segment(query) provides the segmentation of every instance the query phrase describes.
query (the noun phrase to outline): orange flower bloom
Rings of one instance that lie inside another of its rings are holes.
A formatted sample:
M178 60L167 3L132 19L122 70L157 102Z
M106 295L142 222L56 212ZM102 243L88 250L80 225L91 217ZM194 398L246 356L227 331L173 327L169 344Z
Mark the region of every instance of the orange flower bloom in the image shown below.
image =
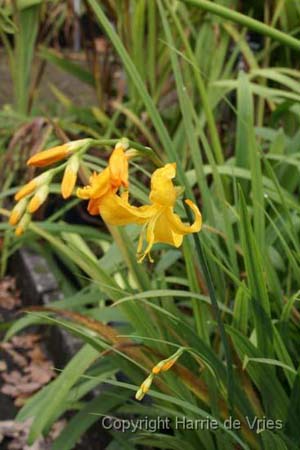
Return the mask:
M94 173L90 178L90 185L77 190L77 197L84 199L89 199L88 210L90 214L95 215L100 214L107 224L114 225L139 224L143 226L138 245L137 253L139 263L148 255L151 262L150 250L155 243L166 243L178 247L182 244L183 238L186 234L194 233L200 231L202 222L201 214L197 206L190 200L185 200L186 204L190 207L194 215L194 224L184 224L174 210L175 204L180 190L172 184L176 174L176 163L170 163L154 171L151 178L150 204L137 207L131 205L128 201L128 190L118 194L119 187L128 188L128 157L124 152L123 144L118 142L110 158L108 166L99 174ZM144 249L144 240L147 244Z
M193 212L195 219L193 224L184 224L174 210L175 203L178 195L178 190L173 184L172 180L176 174L176 163L170 163L156 170L152 175L151 180L150 205L144 205L140 207L133 206L128 203L127 195L118 196L112 192L105 196L102 201L100 209L100 214L107 223L113 225L124 225L133 223L140 224L144 224L140 237L137 250L139 263L148 255L151 262L150 250L155 243L166 243L178 247L182 244L184 235L200 231L202 222L201 214L197 206L190 200L185 200L186 204L190 207ZM144 239L147 243L146 247L143 251L143 245Z
M77 190L77 197L84 199L89 199L88 210L91 215L95 215L99 214L101 208L101 204L104 199L112 194L117 192L120 187L128 188L128 160L125 154L123 145L119 144L115 148L111 156L110 157L108 167L104 169L100 174L93 173L89 180L90 184Z

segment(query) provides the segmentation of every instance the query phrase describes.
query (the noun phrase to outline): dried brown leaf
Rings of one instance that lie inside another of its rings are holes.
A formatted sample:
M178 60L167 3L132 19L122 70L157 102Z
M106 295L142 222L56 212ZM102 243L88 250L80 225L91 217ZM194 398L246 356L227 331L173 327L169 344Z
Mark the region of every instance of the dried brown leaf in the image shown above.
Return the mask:
M40 364L32 363L27 367L26 367L24 371L28 374L32 381L38 382L42 385L46 384L47 383L55 376L55 372L54 372L52 363L48 361L44 361L43 364Z
M7 310L12 310L18 306L20 305L20 300L18 291L16 289L15 283L15 279L11 277L4 277L0 282L0 307Z
M7 365L5 361L0 361L0 372L6 371L7 369Z
M41 347L39 346L35 346L33 349L27 352L28 357L34 362L39 363L44 362L46 358L44 353Z
M12 343L14 347L18 348L29 349L33 348L36 342L40 341L42 335L38 334L30 333L32 334L26 334L15 336L11 339L11 343Z
M28 363L26 357L24 356L20 353L16 351L12 348L7 347L9 346L4 347L3 344L1 347L5 349L6 351L11 357L16 365L20 367L25 367ZM4 345L6 345L5 343Z

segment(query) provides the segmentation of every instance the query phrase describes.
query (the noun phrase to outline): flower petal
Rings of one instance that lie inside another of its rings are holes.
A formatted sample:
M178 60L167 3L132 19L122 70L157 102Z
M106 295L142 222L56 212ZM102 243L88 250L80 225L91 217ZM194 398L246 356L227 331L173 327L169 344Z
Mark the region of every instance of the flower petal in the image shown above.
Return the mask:
M172 180L176 174L176 163L169 163L163 167L158 169L152 174L151 181L151 191L149 197L152 203L155 203L164 206L173 206L176 200L177 194L176 189L173 184Z
M165 210L159 217L156 222L155 226L154 235L154 243L164 243L178 247L182 244L183 236L184 235L174 232L168 221L168 216ZM172 208L167 208L170 209Z
M110 177L110 173L108 167L98 174L93 172L89 180L90 184L82 188L77 189L77 193L76 193L79 198L86 199L95 199L100 197L106 194L110 189L110 182L109 184Z
M93 198L89 201L87 209L89 213L89 214L94 215L99 215L99 211L102 197L101 199L101 196L100 198L94 199Z
M166 214L169 225L172 229L173 232L182 235L193 233L200 231L202 224L202 217L200 212L198 208L192 201L187 199L185 202L192 210L194 214L195 218L193 225L187 225L183 223L178 215L173 212L172 208L166 209Z
M183 238L183 234L179 234L173 231L172 227L168 220L168 215L167 210L171 210L170 211L172 215L172 208L170 207L167 208L159 207L156 212L153 216L147 223L146 228L146 232L142 231L140 238L137 252L138 262L142 262L144 258L148 255L151 262L152 262L152 258L150 257L150 253L152 246L156 243L165 243L173 246L178 247L182 244ZM144 237L147 242L146 248L142 251L142 246Z
M124 152L124 148L119 144L114 150L109 160L110 180L113 187L118 188L121 186L128 187L128 160Z
M112 225L124 225L132 223L142 224L149 220L153 214L153 206L148 205L139 207L133 206L129 204L127 198L127 194L120 196L116 194L112 193L111 194L104 196L101 202L100 207L100 213L104 221Z

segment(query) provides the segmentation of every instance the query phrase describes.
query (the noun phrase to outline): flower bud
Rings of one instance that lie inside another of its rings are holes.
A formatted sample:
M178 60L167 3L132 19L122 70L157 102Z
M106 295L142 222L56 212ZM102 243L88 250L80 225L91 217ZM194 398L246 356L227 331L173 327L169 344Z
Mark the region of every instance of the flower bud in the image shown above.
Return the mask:
M23 198L15 205L11 212L9 220L10 225L14 226L15 225L17 224L25 211L28 201L26 198Z
M129 142L127 138L124 137L122 138L116 143L115 148L116 149L120 148L120 146L123 150L127 150L129 147Z
M128 160L124 152L124 148L121 144L118 146L116 146L111 155L109 160L110 182L114 188L118 188L121 186L128 188Z
M49 192L49 186L47 185L43 185L38 189L33 197L30 201L29 205L28 206L28 212L32 214L33 213L38 210L40 206L44 203L48 196Z
M31 219L31 215L27 213L25 213L19 223L17 227L15 232L16 236L18 236L22 235L27 228L29 224Z
M33 179L22 187L16 194L15 196L15 200L18 201L23 198L27 196L33 192L38 188L44 184L48 184L50 182L51 178L49 171L44 173Z
M161 361L152 368L152 373L156 375L162 372L169 370L175 363L182 354L184 350L185 349L180 348L179 350L170 357L166 359Z
M153 379L153 374L150 374L144 381L141 385L139 389L136 393L135 398L138 400L142 400L145 395L149 390L151 386Z
M89 138L84 138L86 139L75 140L77 141L71 141L65 144L70 152L74 152L79 150L85 146L91 143L92 143L93 140Z
M66 199L71 196L73 190L76 183L77 175L79 168L80 161L79 157L75 154L70 159L66 167L63 178L61 186L61 192L64 199Z
M133 148L128 148L128 150L126 150L125 155L127 157L128 161L129 161L140 155L140 151Z
M31 166L40 167L46 166L52 164L61 160L67 157L72 153L80 149L92 140L88 138L84 139L68 142L62 145L51 148L35 154L27 161L27 165Z

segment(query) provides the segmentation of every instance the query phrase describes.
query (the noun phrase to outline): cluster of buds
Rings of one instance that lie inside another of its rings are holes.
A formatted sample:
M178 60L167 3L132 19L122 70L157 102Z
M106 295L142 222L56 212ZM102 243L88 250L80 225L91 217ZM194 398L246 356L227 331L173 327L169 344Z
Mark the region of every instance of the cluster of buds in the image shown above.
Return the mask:
M15 198L17 202L11 212L9 222L12 226L16 226L15 234L19 236L24 233L30 222L32 214L37 211L46 200L49 193L49 186L53 177L57 171L61 170L65 167L61 188L61 192L64 199L71 196L75 186L80 163L80 157L77 151L85 147L90 143L90 139L82 139L45 150L34 155L27 161L28 166L40 167L44 167L62 160L69 158L67 163L54 169L49 170L31 180L26 184L16 193Z
M149 375L143 382L136 393L135 398L138 400L142 400L147 392L148 392L152 384L154 377L162 372L165 372L169 370L176 362L185 350L186 349L181 347L172 355L169 358L162 360L153 367L151 372Z
M17 225L15 233L18 237L23 233L30 223L31 216L45 201L49 192L49 185L53 176L49 170L33 179L25 185L16 193L15 198L17 202L11 212L9 223L13 226Z

